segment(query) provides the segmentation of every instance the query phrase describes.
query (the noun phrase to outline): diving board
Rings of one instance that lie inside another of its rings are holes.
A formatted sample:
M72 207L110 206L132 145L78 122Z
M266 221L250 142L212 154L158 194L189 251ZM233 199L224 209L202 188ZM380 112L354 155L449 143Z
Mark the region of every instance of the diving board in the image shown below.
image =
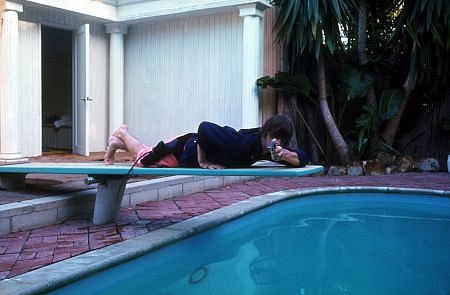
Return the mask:
M108 223L114 220L120 207L128 178L135 176L156 175L160 176L175 175L221 176L250 176L291 177L304 176L323 173L323 167L310 165L302 168L288 168L282 165L275 163L266 161L257 163L250 168L205 169L197 168L149 168L133 167L129 164L124 164L106 165L103 163L40 163L34 162L17 164L5 165L0 166L0 188L5 189L12 189L24 186L26 174L76 174L87 175L84 183L88 184L98 183L94 211L93 224L103 224Z

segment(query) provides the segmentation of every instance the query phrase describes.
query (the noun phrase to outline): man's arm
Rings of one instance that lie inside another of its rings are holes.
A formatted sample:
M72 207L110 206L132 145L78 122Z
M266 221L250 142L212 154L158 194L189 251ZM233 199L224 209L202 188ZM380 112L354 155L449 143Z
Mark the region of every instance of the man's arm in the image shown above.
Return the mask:
M280 146L276 146L274 153L272 155L272 160L276 161L277 162L284 162L290 166L299 167L304 167L309 161L308 157L306 155L303 151L291 151Z
M213 163L208 161L207 158L206 154L200 146L201 145L197 144L197 159L200 167L204 169L224 169L225 167L221 165Z

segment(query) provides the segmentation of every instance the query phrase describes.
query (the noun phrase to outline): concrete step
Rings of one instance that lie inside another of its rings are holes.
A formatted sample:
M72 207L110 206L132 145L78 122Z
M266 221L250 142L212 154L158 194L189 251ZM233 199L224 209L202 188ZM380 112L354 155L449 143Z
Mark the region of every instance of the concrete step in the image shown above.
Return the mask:
M0 235L4 235L15 232L37 228L53 224L74 216L86 214L92 214L94 206L97 189L87 190L58 195L49 196L0 205ZM214 177L206 176L171 176L160 178L140 181L127 184L124 194L121 206L127 208L134 208L137 204L149 201L161 200L179 196L183 196L206 190L221 187L233 183L245 181L255 178L253 177L237 176Z

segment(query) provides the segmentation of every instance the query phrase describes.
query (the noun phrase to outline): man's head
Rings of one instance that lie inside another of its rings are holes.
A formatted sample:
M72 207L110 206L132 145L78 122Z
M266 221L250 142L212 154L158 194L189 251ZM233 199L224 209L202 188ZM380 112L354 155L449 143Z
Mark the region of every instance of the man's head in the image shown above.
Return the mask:
M290 118L282 115L274 115L268 119L260 129L261 137L266 138L266 137L279 139L281 145L288 145L291 139L293 132L293 124Z

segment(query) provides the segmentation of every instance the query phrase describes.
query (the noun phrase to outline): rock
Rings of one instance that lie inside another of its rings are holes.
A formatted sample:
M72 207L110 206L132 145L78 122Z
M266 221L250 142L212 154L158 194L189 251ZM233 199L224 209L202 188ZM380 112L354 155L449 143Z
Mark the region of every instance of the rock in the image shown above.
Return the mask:
M351 166L347 168L347 174L350 176L360 176L364 175L363 167L362 167L360 163L356 162L354 162Z
M407 156L403 157L402 157L396 160L396 165L398 166L399 170L401 173L408 172L412 171L414 167L413 164L414 162L412 158Z
M394 165L395 159L396 158L395 155L389 154L384 152L380 152L376 155L376 159L378 159L382 165L386 167L386 166L390 166Z
M419 159L415 161L414 160L413 167L415 168L422 172L429 172L436 171L440 170L440 166L438 161L436 159L432 158L422 158L424 159Z
M399 173L399 169L398 166L394 165L390 165L392 166L387 166L385 169L385 174L392 174Z
M447 167L449 174L450 172L450 155L449 153L447 160Z
M342 166L330 166L327 173L328 176L339 176L346 175L346 168Z
M365 176L366 175L380 175L384 174L384 167L378 159L373 159L375 160L371 160L363 161L363 166Z

